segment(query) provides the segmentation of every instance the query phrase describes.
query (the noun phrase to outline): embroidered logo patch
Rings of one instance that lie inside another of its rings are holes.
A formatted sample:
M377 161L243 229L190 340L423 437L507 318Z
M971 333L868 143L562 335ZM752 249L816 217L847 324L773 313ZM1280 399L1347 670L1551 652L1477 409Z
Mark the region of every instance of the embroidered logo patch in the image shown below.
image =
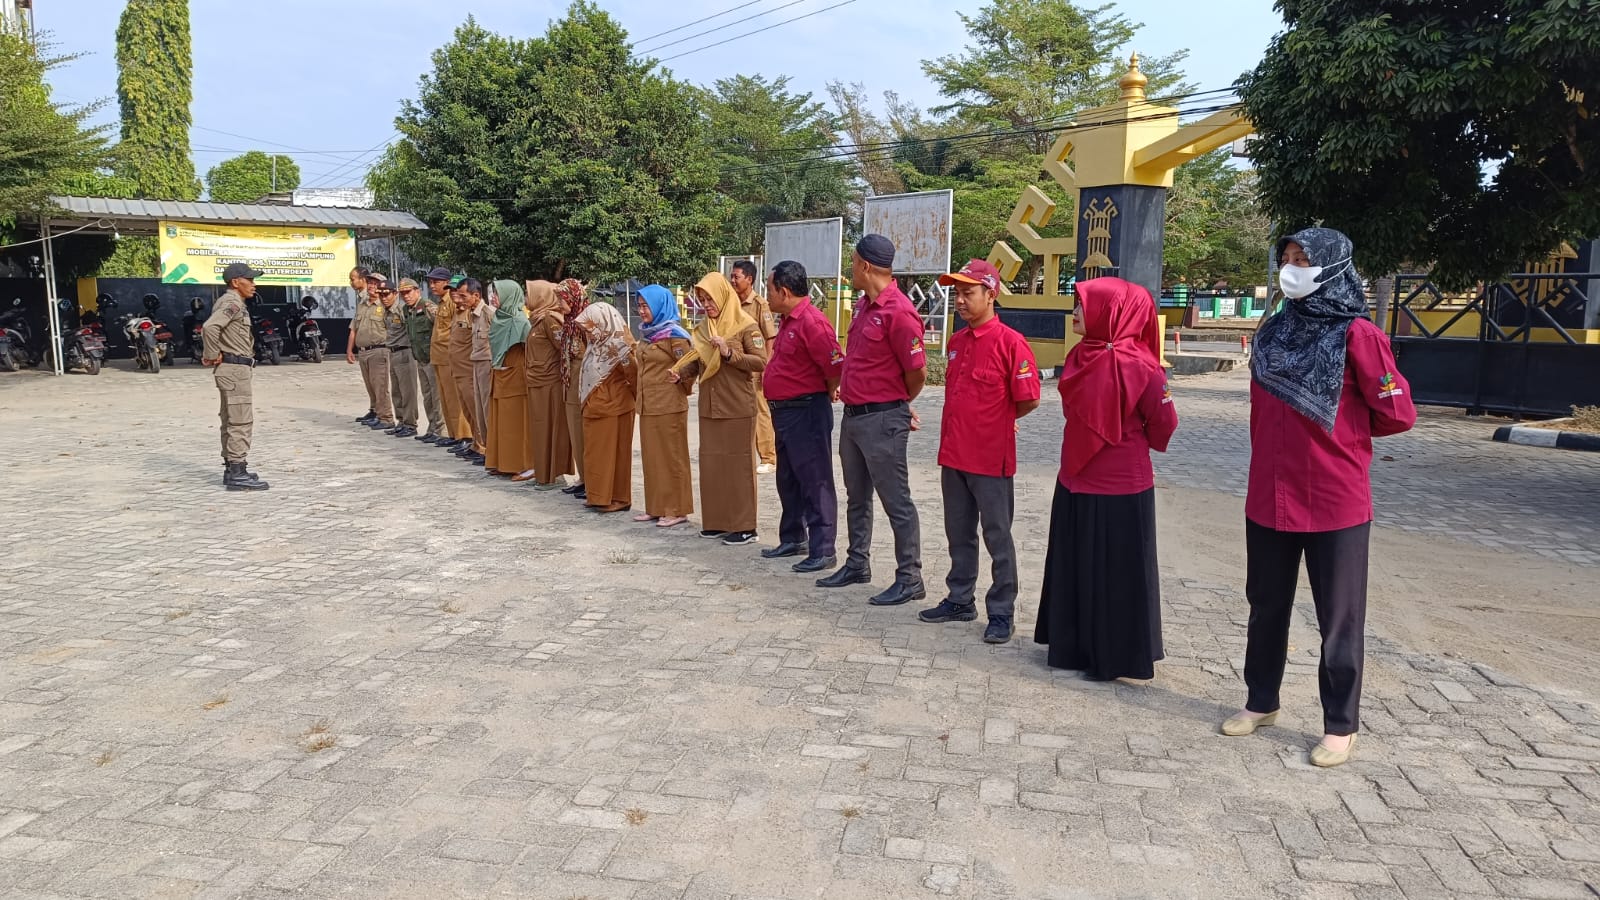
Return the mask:
M836 348L830 352L830 364L835 365L841 364L844 359L844 354L841 350Z
M924 349L924 342L922 337L914 337L911 344L910 351L911 355L916 355L922 353Z
M1027 360L1023 360L1019 366L1016 378L1019 380L1025 380L1034 377L1034 369L1032 363Z
M680 358L684 355L685 351L683 348L678 348L673 351L674 358Z
M1403 394L1404 390L1400 388L1397 384L1393 373L1387 373L1379 379L1379 390L1378 399L1384 399Z
M1164 404L1170 404L1172 401L1170 383L1163 383L1162 400L1160 401Z
M764 348L764 340L761 336L752 337L752 345L756 348Z
M956 360L958 351L952 350L948 353L947 357L950 362L954 362Z

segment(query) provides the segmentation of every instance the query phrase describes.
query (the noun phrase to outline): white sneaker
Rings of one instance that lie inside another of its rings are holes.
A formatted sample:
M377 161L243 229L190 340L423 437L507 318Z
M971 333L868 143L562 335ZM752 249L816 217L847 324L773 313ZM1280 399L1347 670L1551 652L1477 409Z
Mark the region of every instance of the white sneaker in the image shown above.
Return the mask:
M775 471L775 466L771 464L763 463L757 467L757 473L763 475L773 474Z

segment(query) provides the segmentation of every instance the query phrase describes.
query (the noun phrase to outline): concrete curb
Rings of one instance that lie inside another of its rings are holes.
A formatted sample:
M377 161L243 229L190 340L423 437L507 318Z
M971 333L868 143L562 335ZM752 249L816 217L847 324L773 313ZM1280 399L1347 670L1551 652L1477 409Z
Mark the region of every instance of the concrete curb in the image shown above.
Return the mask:
M1170 366L1170 374L1176 376L1188 376L1232 371L1247 364L1246 357L1236 354L1192 353L1174 353L1166 354L1166 361Z
M1503 426L1497 429L1492 437L1494 441L1528 446L1549 447L1570 450L1600 452L1600 435L1518 425L1519 426Z

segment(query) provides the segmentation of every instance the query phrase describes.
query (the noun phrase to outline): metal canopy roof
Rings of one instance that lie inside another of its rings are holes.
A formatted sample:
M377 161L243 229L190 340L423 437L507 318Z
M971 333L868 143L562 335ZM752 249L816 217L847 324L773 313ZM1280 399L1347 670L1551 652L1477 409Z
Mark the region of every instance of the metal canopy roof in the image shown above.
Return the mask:
M58 209L45 215L52 230L68 230L95 219L103 223L97 230L104 232L116 231L129 234L154 234L160 221L249 225L354 228L360 236L384 236L427 230L427 226L413 215L403 211L266 204L233 204L181 201L75 197L52 197L51 201Z

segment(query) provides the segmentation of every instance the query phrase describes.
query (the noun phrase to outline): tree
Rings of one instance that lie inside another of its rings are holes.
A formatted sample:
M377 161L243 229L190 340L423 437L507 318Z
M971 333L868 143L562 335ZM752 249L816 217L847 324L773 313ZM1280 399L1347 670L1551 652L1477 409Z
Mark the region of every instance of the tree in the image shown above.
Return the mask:
M835 119L850 148L856 152L858 177L872 195L884 195L902 192L906 187L890 156L872 151L897 138L890 127L872 109L864 84L830 81L827 90L833 102Z
M851 165L838 158L824 158L835 144L837 123L823 104L814 101L810 93L790 94L787 75L769 82L761 76L740 75L720 80L702 94L720 177L718 190L731 201L731 210L722 228L722 248L731 253L748 254L759 252L764 242L764 227L771 222L846 215L853 193Z
M491 276L556 277L571 275L604 282L630 276L684 281L706 270L723 216L723 203L716 191L717 172L696 90L632 56L624 29L593 3L579 0L540 38L521 40L491 34L469 18L447 45L433 53L434 71L423 78L417 99L406 103L396 124L402 135L368 179L382 202L414 211L432 229L414 242L413 252Z
M95 170L107 162L105 128L86 125L99 105L71 107L52 101L50 88L44 79L47 71L76 57L42 56L40 48L19 35L0 30L0 233L6 232L5 222L38 210L50 195L62 192L73 179Z
M1234 285L1258 284L1266 278L1266 256L1270 243L1270 222L1260 208L1256 195L1256 177L1253 171L1239 169L1230 164L1231 152L1225 148L1190 161L1174 171L1174 185L1168 193L1165 214L1164 281L1170 285L1182 280L1195 287L1207 287L1222 279Z
M1141 26L1112 11L1114 7L1081 8L1070 0L991 0L973 16L959 14L971 40L968 50L921 63L924 71L951 102L930 111L936 114L952 114L964 124L1001 130L1032 130L1015 136L1014 142L1034 155L1045 153L1054 139L1053 131L1040 123L1062 124L1078 111L1110 103L1118 97L1117 81L1126 70L1126 48ZM1182 51L1166 56L1141 61L1151 95L1188 90L1177 67L1188 54Z
M188 0L128 0L116 33L116 59L118 67L118 97L121 114L121 141L117 149L117 174L133 180L142 199L196 200L200 193L190 152L191 59Z
M208 171L205 177L208 199L213 202L232 203L249 203L275 191L292 191L300 184L300 169L291 157L283 155L270 156L262 151L250 151L221 162Z
M1274 39L1261 63L1237 82L1247 111L1258 132L1250 151L1259 169L1261 200L1282 234L1318 222L1348 232L1357 248L1357 263L1367 272L1393 272L1409 261L1434 262L1433 276L1452 286L1499 277L1545 255L1564 240L1600 234L1600 16L1593 1L1485 0L1453 4L1395 3L1378 0L1279 0L1288 27Z

